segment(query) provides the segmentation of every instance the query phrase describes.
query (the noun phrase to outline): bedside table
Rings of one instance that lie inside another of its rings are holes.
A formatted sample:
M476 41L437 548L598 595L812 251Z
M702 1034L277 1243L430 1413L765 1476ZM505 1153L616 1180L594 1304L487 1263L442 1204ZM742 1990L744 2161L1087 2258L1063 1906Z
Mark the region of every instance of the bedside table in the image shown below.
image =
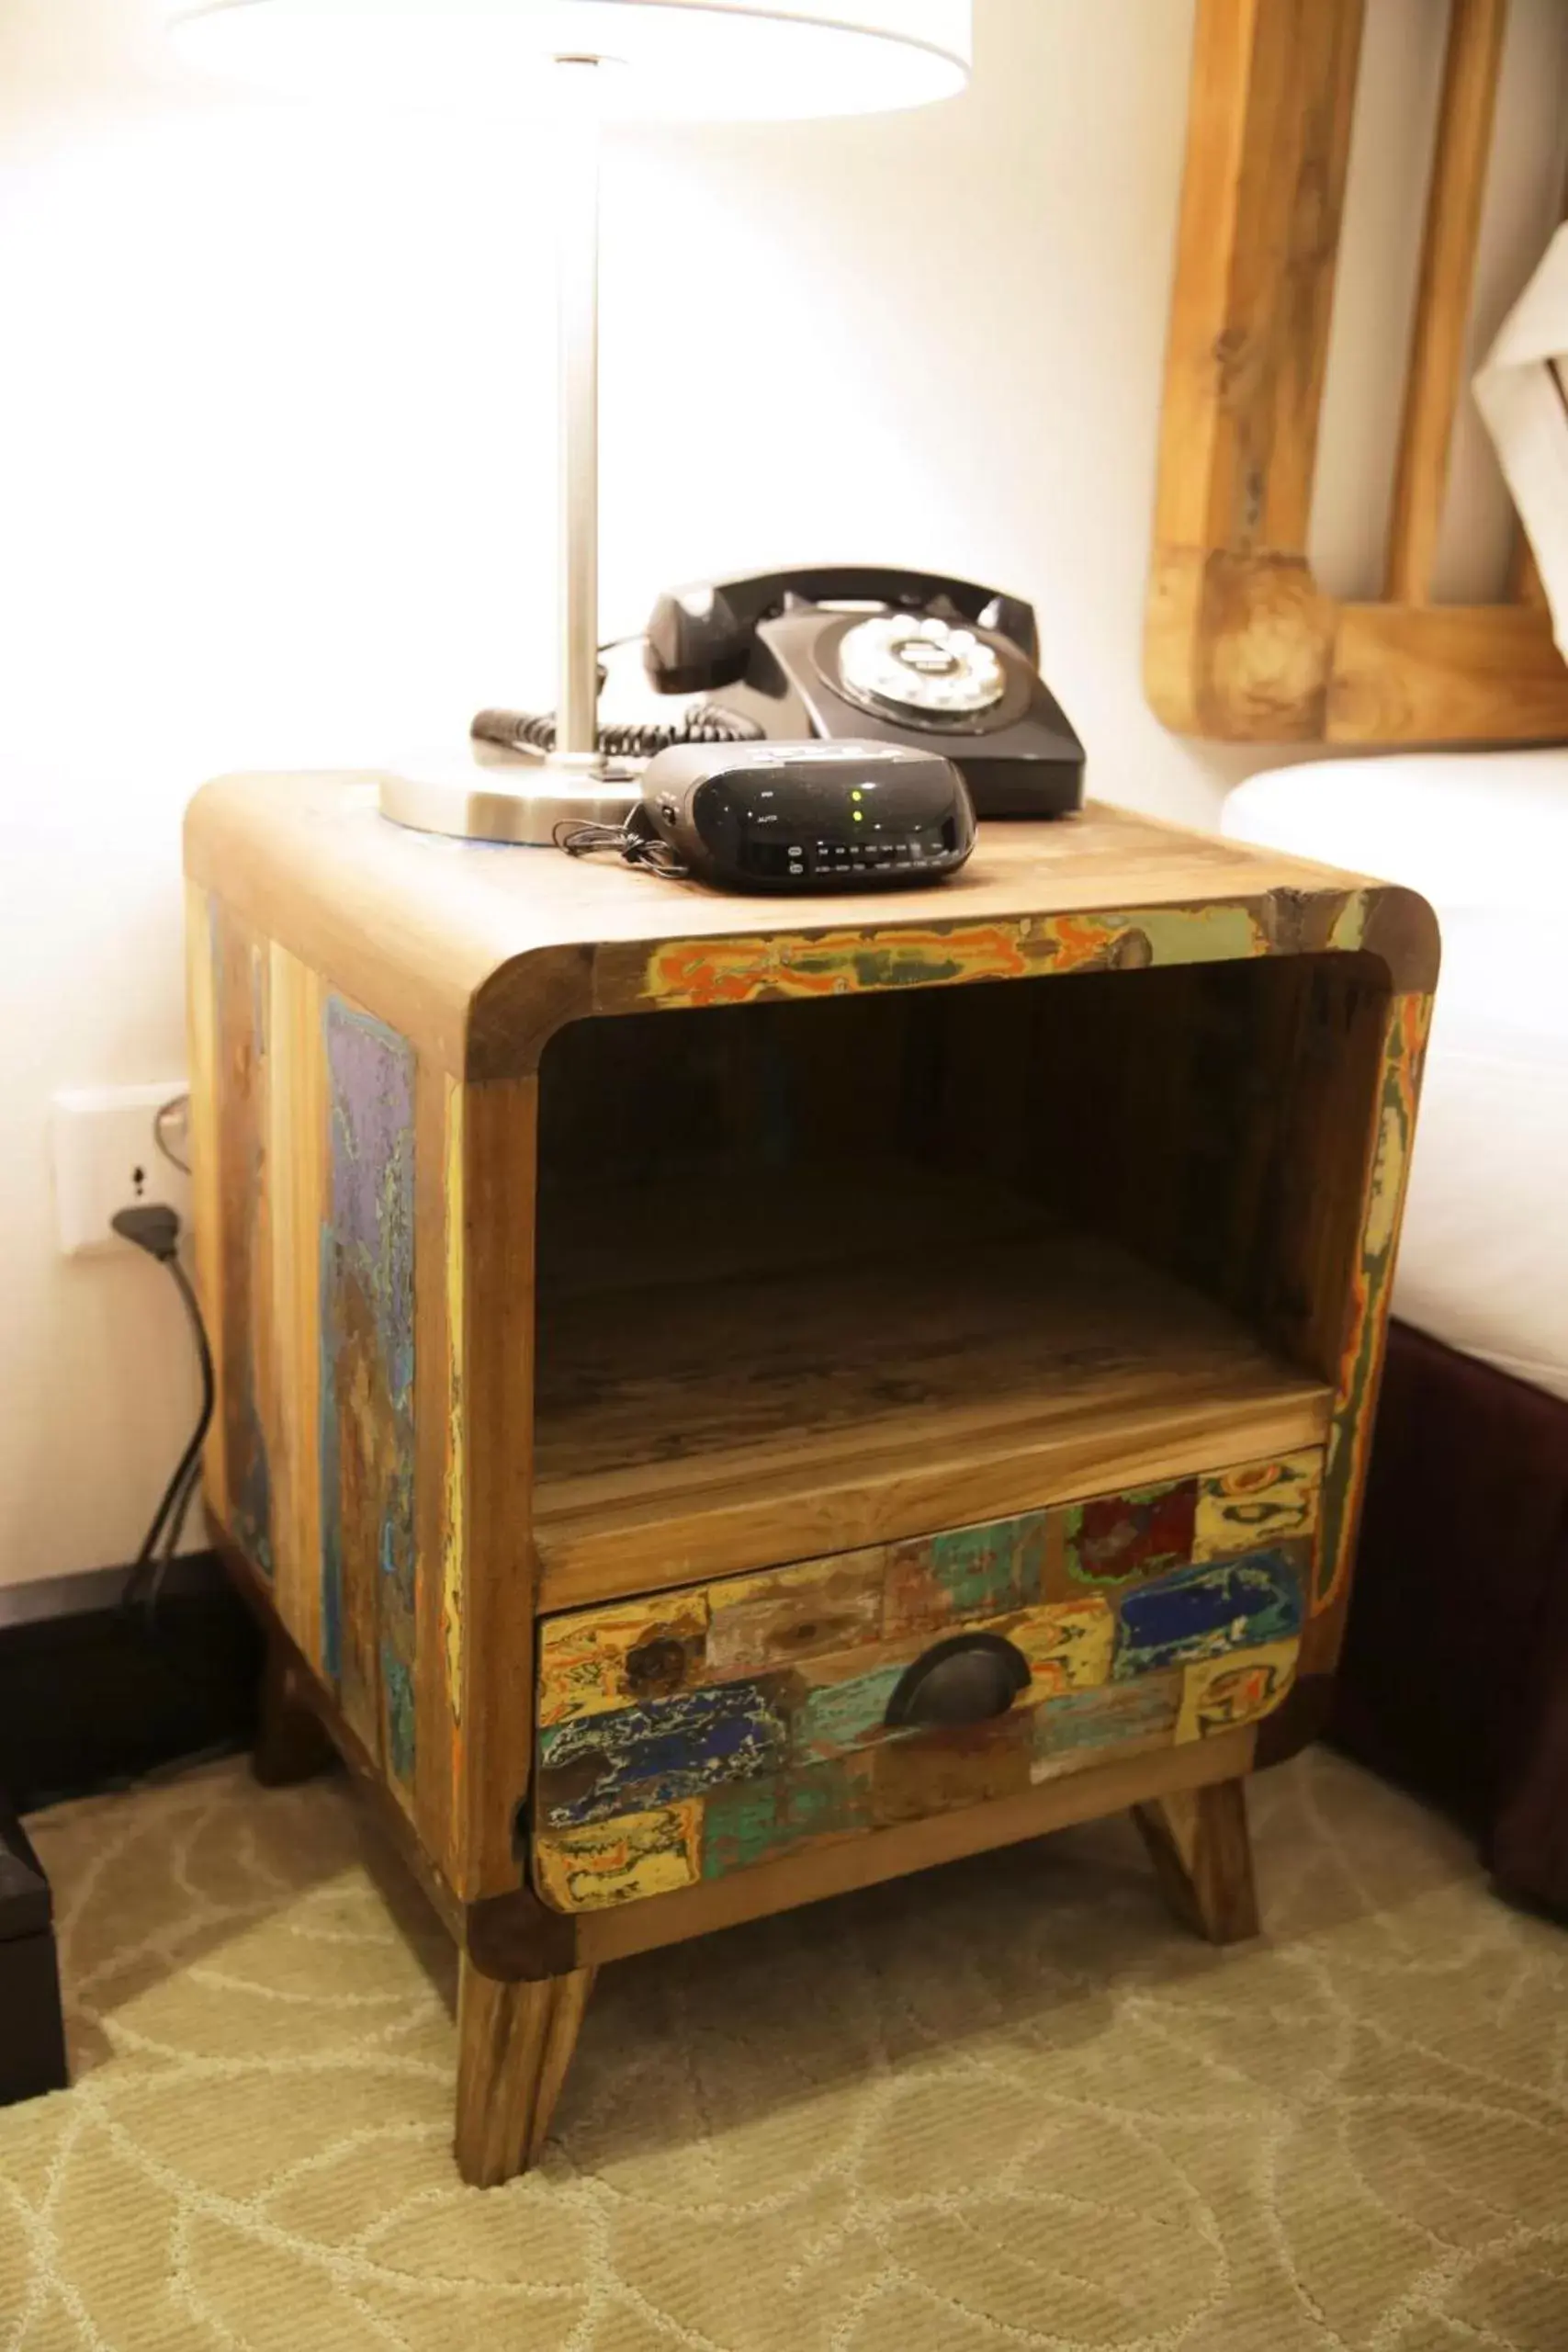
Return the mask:
M473 2183L504 2180L538 2154L601 1963L1117 1808L1134 1807L1166 1892L1191 1925L1221 1941L1256 1929L1243 1781L1319 1728L1339 1646L1437 950L1431 912L1409 893L1099 807L1056 824L987 828L965 872L946 887L844 899L736 899L604 863L422 837L380 818L371 780L334 776L226 780L194 802L186 831L197 1254L221 1388L205 1482L226 1556L272 1635L260 1770L277 1780L312 1769L329 1735L389 1825L460 1947L459 2165Z

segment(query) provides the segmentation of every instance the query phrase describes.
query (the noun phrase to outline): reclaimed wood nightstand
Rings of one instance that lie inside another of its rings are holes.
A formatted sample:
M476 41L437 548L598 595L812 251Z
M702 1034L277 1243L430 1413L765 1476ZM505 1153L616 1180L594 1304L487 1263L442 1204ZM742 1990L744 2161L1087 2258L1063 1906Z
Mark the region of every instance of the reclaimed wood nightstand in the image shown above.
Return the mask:
M842 899L739 900L601 863L425 838L383 820L363 777L227 780L200 794L186 824L197 1248L222 1396L205 1469L209 1510L274 1645L260 1769L276 1779L310 1769L323 1727L376 1798L460 1947L459 2165L472 2182L503 2180L538 2153L600 1963L1121 1807L1134 1807L1167 1892L1199 1929L1222 1940L1256 1928L1242 1781L1320 1726L1342 1627L1438 943L1430 910L1409 893L1100 808L1055 825L986 828L972 865L946 888Z

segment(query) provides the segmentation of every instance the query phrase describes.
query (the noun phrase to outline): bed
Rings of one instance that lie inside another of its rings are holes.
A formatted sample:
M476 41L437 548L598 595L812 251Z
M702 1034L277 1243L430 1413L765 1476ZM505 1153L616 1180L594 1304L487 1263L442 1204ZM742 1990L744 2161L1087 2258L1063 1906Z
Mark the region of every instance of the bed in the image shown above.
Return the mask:
M1413 1165L1394 1303L1402 1320L1500 1372L1568 1401L1568 976L1561 889L1568 870L1568 749L1519 753L1407 756L1287 768L1254 778L1228 798L1225 832L1397 880L1420 891L1438 911L1443 935L1443 976L1428 1054L1419 1148Z
M1337 1736L1364 1761L1438 1798L1473 1820L1499 1883L1514 1894L1568 1911L1568 969L1560 893L1568 866L1568 749L1516 753L1422 754L1286 768L1254 778L1227 801L1225 832L1393 877L1420 889L1439 911L1445 947L1394 1292L1393 1332L1364 1515L1356 1597L1340 1676Z
M1435 597L1436 550L1466 368L1472 283L1507 22L1507 0L1456 0L1433 21L1447 40L1381 594L1337 600L1314 576L1306 548L1364 12L1363 0L1199 0L1188 149L1168 354L1145 648L1146 692L1168 725L1212 739L1383 752L1279 768L1241 786L1226 804L1226 832L1414 886L1438 910L1444 951L1335 1730L1354 1754L1470 1816L1504 1891L1568 1915L1568 948L1562 910L1568 842L1568 358L1529 377L1481 379L1482 404L1537 549L1521 534L1498 601L1456 607ZM1545 339L1520 302L1512 359L1536 363L1568 347L1567 231L1561 232Z

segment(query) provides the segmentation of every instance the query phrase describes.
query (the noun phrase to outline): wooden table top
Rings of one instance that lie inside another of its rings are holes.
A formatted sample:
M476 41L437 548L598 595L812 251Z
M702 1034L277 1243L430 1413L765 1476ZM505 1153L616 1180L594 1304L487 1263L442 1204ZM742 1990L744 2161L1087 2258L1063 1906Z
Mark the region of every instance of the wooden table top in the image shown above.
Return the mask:
M1431 911L1413 893L1323 865L1093 803L1073 819L982 826L975 855L955 877L929 887L827 897L739 896L635 870L612 857L573 860L552 851L458 842L406 830L379 815L375 776L351 774L240 775L206 786L186 814L186 863L190 881L398 1028L455 1074L481 1079L535 1068L545 1039L566 1020L592 1014L1041 974L1048 971L1337 949L1379 956L1396 989L1431 987L1438 943Z

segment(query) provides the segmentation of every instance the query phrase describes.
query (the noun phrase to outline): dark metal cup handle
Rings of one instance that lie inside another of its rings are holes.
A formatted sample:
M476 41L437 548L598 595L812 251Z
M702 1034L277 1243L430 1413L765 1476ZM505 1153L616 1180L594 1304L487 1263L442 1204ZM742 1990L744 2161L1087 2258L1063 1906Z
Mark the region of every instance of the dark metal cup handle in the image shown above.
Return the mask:
M884 1720L887 1727L976 1724L1004 1714L1032 1679L1029 1662L1013 1644L993 1634L970 1634L954 1635L933 1645L907 1669L889 1699Z

